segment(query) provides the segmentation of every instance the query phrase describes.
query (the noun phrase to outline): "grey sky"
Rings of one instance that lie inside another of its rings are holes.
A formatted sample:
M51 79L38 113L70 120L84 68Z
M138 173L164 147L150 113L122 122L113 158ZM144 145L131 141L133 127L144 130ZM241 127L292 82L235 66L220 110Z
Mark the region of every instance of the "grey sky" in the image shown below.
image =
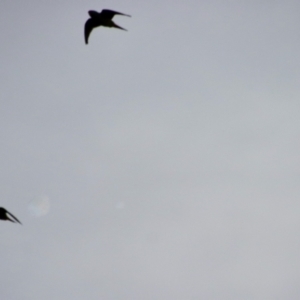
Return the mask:
M299 183L300 153L299 82L300 76L299 1L135 1L36 1L2 1L0 7L1 68L0 151L0 204L21 220L23 226L6 222L0 224L0 255L1 259L0 288L1 300L80 300L182 300L299 299L300 193ZM84 44L83 27L90 9L101 11L104 7L128 14L133 18L117 16L113 20L129 32L99 27L91 34L88 47ZM35 219L28 209L31 201L40 197L50 197L50 213Z

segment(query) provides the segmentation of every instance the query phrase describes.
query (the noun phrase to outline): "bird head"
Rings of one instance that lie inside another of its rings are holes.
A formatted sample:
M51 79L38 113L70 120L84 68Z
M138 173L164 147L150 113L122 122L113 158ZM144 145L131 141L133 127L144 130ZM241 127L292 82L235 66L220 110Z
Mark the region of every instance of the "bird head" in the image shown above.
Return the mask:
M89 12L88 10L88 15L89 13L90 17L94 18L92 17L98 17L100 13L99 13L96 11L90 10Z

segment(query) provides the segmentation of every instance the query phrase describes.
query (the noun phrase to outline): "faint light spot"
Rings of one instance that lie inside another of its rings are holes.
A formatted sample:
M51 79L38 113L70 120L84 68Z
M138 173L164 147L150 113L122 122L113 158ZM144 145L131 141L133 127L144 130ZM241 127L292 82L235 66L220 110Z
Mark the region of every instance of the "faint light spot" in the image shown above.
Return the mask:
M28 206L28 209L31 215L35 217L40 217L45 215L48 214L48 213L50 209L50 204L49 197L45 195L41 196L38 196L31 201L30 202Z
M116 209L124 209L125 205L125 203L123 202L119 202L115 204Z

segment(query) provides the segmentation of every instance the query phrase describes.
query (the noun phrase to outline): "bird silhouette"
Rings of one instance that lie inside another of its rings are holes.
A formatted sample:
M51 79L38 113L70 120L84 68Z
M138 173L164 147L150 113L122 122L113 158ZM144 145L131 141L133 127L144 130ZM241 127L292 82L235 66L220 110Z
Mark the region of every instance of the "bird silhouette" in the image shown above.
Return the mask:
M85 43L88 44L88 42L89 36L93 29L100 26L111 27L112 27L127 31L127 30L119 26L112 21L112 18L116 15L121 15L131 17L130 15L125 14L118 12L106 9L104 9L99 13L100 12L90 10L88 13L91 17L86 21L85 26L85 33L84 31L85 37Z
M20 223L21 224L22 224L19 220L4 208L2 207L0 207L0 219L3 220L7 220L15 223L16 222ZM12 218L12 219L9 217L10 215Z

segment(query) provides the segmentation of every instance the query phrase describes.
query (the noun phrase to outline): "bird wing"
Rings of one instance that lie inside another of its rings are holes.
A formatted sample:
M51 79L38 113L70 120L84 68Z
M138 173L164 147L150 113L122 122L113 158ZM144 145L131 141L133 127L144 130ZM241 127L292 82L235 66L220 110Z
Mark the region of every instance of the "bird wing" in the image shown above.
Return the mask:
M95 26L94 24L94 20L91 18L87 20L85 24L84 34L85 36L85 43L88 44L88 39L90 34Z
M11 221L14 222L15 219L15 221L16 221L21 224L22 224L16 217L9 212L7 211L6 213L12 217L14 220L10 220L12 219L7 218Z
M116 11L105 9L104 8L101 12L101 14L104 18L108 19L112 19L115 15L121 15L131 17L130 15L124 14Z

